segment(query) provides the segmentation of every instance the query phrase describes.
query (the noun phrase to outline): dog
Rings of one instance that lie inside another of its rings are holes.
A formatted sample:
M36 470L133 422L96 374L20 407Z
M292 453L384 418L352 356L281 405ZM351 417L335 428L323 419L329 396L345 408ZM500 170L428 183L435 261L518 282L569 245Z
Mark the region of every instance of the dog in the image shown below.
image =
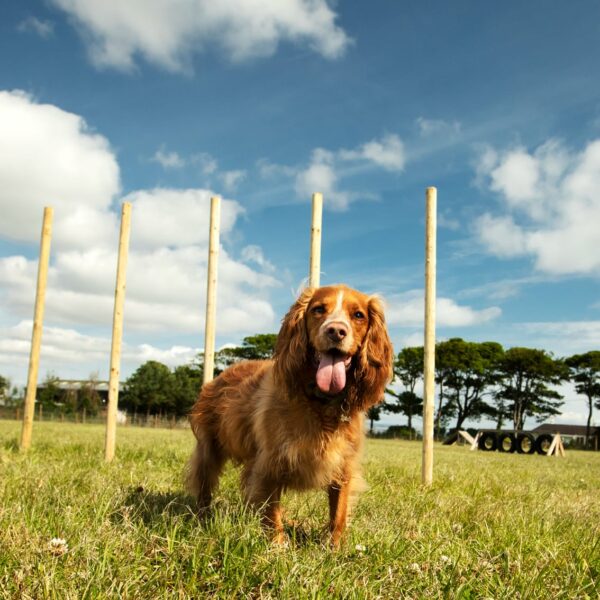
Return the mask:
M283 490L327 489L329 500L329 529L332 546L337 546L345 529L353 498L363 485L359 461L364 433L364 412L383 400L386 385L392 378L393 350L386 328L382 305L377 296L368 296L342 284L304 290L285 316L277 338L273 360L242 361L230 367L202 388L199 398L191 410L190 423L198 443L188 465L188 487L196 497L199 511L206 514L225 462L229 459L242 466L241 480L244 497L249 504L262 510L262 523L279 545L285 542L280 502Z

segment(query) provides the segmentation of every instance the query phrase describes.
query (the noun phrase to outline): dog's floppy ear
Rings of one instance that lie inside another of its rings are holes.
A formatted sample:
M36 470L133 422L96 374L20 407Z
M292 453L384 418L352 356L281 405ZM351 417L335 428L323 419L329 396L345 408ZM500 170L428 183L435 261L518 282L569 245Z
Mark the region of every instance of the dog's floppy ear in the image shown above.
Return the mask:
M304 367L308 354L308 334L304 317L309 304L314 292L314 288L305 288L284 318L277 339L274 356L275 362L275 376L281 383L299 380L297 373Z
M372 406L383 401L385 388L392 378L393 374L393 348L387 332L383 307L381 302L377 296L370 296L368 308L369 322L369 328L358 357L358 363L356 371L356 387L351 395L355 398L349 398L353 405L361 411L365 411Z

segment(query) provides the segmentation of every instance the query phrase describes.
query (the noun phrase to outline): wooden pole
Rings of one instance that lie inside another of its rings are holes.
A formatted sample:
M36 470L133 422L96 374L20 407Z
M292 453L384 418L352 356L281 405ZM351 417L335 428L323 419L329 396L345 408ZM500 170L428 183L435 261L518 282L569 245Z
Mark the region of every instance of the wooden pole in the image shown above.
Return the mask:
M131 203L125 202L122 206L121 222L118 255L115 294L110 362L109 387L107 413L105 443L105 462L111 462L115 455L117 411L118 403L121 347L123 328L123 316L126 282L126 273L130 232L131 214Z
M314 193L312 197L312 215L311 238L309 276L309 286L316 289L320 284L321 235L322 229L322 213L323 197L321 193Z
M212 381L214 374L215 344L215 335L217 280L220 228L220 197L216 196L211 198L209 237L208 271L207 280L207 293L205 327L204 362L203 384Z
M40 254L38 269L37 284L33 326L27 385L20 445L20 451L26 451L31 445L32 429L39 368L39 359L42 335L44 310L52 229L53 207L44 207L43 222L41 235Z
M422 485L431 485L433 478L433 422L435 383L435 314L436 292L436 219L437 189L429 186L426 191L426 232L425 255L425 317L424 340L424 392L423 427Z

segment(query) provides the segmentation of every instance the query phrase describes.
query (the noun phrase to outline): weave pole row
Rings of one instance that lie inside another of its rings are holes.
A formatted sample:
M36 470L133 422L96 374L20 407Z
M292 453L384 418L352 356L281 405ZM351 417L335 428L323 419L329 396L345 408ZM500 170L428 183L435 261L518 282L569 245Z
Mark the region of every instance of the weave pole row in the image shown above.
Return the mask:
M422 484L431 485L433 477L433 422L435 383L435 310L436 288L436 227L437 191L434 186L426 189L425 282L424 367L423 446L422 455ZM131 218L131 203L124 203L122 207L114 307L110 363L109 397L107 415L105 446L105 461L111 462L115 455L117 414L126 276ZM31 347L20 449L25 452L31 445L32 429L35 399L37 388L45 299L51 240L53 209L47 206L44 211L40 249ZM214 378L214 366L216 327L216 303L220 226L220 196L211 197L210 214L205 331L204 367L203 384ZM312 210L309 269L309 286L315 288L320 286L322 219L323 196L316 192L312 198Z

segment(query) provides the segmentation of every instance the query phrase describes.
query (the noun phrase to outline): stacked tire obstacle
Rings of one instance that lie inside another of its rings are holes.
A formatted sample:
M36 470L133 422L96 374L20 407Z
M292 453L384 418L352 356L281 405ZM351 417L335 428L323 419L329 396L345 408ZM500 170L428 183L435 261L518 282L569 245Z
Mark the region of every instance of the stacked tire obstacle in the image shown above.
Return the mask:
M554 436L547 434L541 434L537 435L529 432L499 431L495 430L481 430L478 435L477 444L478 449L482 451L496 451L508 453L530 454L539 453L537 454L547 455L552 444Z

